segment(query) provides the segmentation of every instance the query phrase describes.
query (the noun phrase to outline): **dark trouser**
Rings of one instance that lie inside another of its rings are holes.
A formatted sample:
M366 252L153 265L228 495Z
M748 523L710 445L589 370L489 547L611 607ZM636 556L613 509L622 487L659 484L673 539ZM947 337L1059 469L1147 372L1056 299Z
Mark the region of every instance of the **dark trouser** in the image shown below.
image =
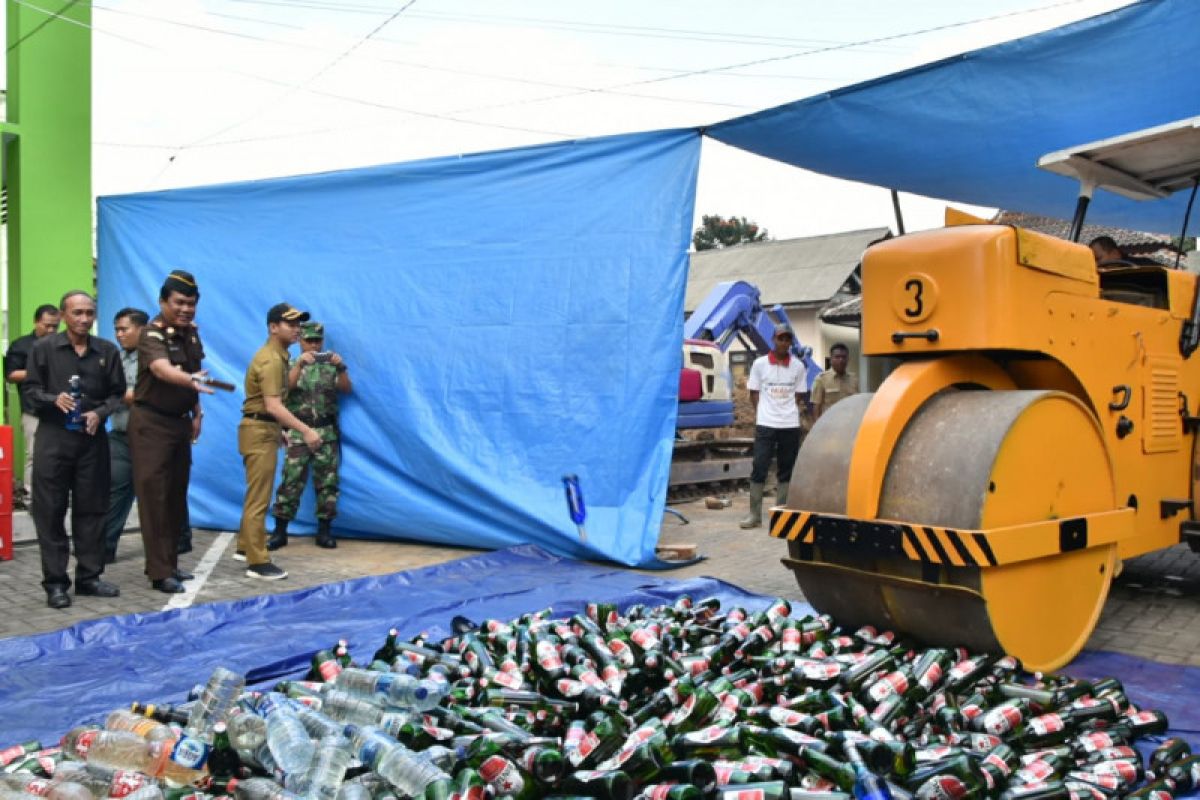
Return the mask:
M111 482L108 511L104 524L106 550L111 553L116 551L134 499L134 490L129 442L126 432L111 432L109 436L110 448Z
M177 568L179 534L185 519L191 462L191 419L184 417L169 417L136 405L131 412L128 431L133 470L134 486L138 501L140 524L146 559L146 573L151 580L162 580L172 576Z
M66 589L72 586L67 571L71 547L64 524L68 503L71 507L72 534L76 558L75 577L76 584L86 584L99 578L104 570L104 520L109 498L110 464L108 436L102 428L94 435L68 431L55 423L41 423L36 437L33 470L33 507L31 514L36 528L41 554L44 588L60 587Z
M776 468L777 480L781 483L789 482L800 445L802 429L800 427L780 429L756 425L753 449L753 466L750 480L754 483L765 483L772 458L776 459Z

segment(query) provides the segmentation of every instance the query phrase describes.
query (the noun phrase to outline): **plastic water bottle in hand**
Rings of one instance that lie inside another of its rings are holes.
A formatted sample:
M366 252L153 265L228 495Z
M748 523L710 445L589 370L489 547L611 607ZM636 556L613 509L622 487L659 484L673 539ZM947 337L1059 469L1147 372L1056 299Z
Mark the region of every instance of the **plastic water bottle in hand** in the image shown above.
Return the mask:
M190 711L185 731L188 735L203 739L211 744L213 726L219 721L224 721L244 689L245 683L243 676L219 665L213 672Z
M308 766L312 759L315 747L302 723L296 715L288 698L275 692L263 694L258 703L257 712L265 719L267 743L270 752L280 768L286 773L300 772Z
M335 685L351 695L378 698L389 705L425 711L438 705L444 696L444 685L438 682L402 674L378 672L356 668L346 668L336 678Z
M67 392L74 404L72 409L66 413L64 426L66 430L78 432L85 430L82 418L82 386L80 377L76 374L69 377Z

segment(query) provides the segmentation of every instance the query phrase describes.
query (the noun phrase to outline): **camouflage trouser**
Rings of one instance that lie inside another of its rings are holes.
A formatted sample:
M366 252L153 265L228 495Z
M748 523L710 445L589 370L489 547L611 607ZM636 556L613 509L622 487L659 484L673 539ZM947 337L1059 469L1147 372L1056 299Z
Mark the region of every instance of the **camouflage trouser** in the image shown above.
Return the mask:
M331 520L335 517L339 491L338 473L340 464L340 443L336 426L327 426L314 429L321 435L322 443L316 452L311 452L304 443L301 435L289 429L286 433L288 445L286 450L281 483L277 492L273 515L276 519L291 520L295 518L311 465L314 489L316 493L316 518L323 520Z

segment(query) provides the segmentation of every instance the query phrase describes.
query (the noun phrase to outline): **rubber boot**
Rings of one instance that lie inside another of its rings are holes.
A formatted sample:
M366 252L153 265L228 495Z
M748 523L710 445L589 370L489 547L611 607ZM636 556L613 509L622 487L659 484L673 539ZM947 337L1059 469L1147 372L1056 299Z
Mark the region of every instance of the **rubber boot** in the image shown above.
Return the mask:
M270 551L274 551L288 545L288 526L289 520L285 519L276 518L275 528L268 539L266 548Z
M338 547L336 541L331 531L331 520L327 519L318 519L318 529L315 542L318 547L329 549Z
M782 482L778 484L776 494L776 505L781 506L786 505L789 487L789 482Z
M760 527L762 523L762 508L765 485L761 483L750 482L750 507L748 516L739 523L739 527L743 529L750 529Z

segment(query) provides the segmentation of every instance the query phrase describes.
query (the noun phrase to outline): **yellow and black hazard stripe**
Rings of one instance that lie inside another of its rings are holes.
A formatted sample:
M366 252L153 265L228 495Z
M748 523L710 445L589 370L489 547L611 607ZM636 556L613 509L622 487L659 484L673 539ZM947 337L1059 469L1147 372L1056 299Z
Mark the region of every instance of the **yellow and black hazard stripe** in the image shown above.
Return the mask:
M872 555L892 555L929 565L964 567L990 567L1115 542L1133 531L1133 509L1119 509L1066 519L1046 520L984 531L964 530L877 520L858 520L836 515L777 508L772 511L769 533L772 537L824 548L852 550Z

